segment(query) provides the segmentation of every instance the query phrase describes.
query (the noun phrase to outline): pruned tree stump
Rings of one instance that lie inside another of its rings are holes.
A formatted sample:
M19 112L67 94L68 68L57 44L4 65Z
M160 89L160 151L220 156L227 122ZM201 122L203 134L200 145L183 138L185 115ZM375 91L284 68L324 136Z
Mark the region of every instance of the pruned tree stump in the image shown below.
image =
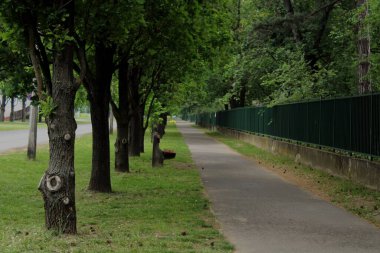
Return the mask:
M160 142L160 136L156 131L153 136L153 144L152 161L152 167L161 167L163 166L164 158L163 153L159 146Z

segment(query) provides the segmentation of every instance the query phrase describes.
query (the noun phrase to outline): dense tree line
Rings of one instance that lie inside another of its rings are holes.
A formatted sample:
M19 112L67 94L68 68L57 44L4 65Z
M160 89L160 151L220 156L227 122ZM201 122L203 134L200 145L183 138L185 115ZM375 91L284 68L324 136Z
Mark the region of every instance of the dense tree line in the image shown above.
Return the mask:
M218 26L224 26L225 22L223 18L228 11L227 1L140 0L122 1L109 0L105 1L92 0L86 1L60 0L47 1L41 0L7 0L0 3L0 55L6 69L1 70L2 80L6 87L14 87L5 79L22 76L15 66L19 66L29 75L26 82L36 94L36 101L40 106L48 128L50 157L48 168L42 177L39 186L44 201L46 228L66 233L76 233L75 180L74 157L75 131L77 127L74 116L74 102L83 103L83 86L90 106L93 138L92 171L88 189L99 192L111 192L109 133L108 121L110 104L117 123L117 137L115 145L116 171L129 172L128 156L137 156L144 151L143 140L145 132L149 125L149 118L160 115L165 118L173 102L178 85L195 74L198 63L209 61L213 57L212 48L225 42L219 36ZM15 80L13 84L24 83ZM29 73L34 77L34 83Z
M379 2L374 0L325 0L321 1L299 0L266 1L258 0L248 1L234 0L230 9L232 17L230 28L233 40L221 49L220 60L217 64L211 65L204 71L201 79L202 89L196 88L189 82L184 94L190 89L195 92L197 99L186 99L186 94L180 99L184 105L183 112L194 112L216 110L252 105L275 104L310 99L314 99L361 94L378 91L380 78L379 67L379 46L380 10Z
M168 113L184 113L225 109L258 104L273 104L305 99L358 94L377 91L380 77L379 67L380 4L375 0L325 0L321 1L299 0L268 1L260 0L213 0L207 1L157 0L104 1L96 0L75 1L71 0L3 0L0 5L0 73L1 109L8 97L24 96L33 91L48 126L50 153L49 167L41 179L39 187L44 199L47 228L67 233L76 233L74 150L76 124L74 116L75 103L90 105L93 133L92 171L88 189L99 192L111 192L109 126L110 106L117 123L117 136L115 146L115 170L129 173L129 156L139 156L144 150L144 136L152 121L159 123L154 138L162 136Z

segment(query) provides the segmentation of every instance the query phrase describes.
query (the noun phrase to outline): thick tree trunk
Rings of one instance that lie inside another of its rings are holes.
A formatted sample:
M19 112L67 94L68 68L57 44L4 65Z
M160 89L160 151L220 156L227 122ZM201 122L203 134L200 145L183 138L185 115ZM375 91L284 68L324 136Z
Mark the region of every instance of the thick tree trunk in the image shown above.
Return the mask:
M2 98L0 106L0 122L4 122L5 116L5 112L6 100L6 98L7 100L6 95L2 95Z
M370 41L370 34L368 25L365 23L367 18L369 14L368 0L358 0L357 3L358 8L363 8L359 15L358 34L358 55L359 59L358 70L358 90L359 94L364 94L372 91L372 88L370 74L370 70L371 66L370 61L371 50Z
M46 120L48 127L50 157L49 160L49 166L42 178L39 187L44 199L46 228L60 232L73 234L76 233L75 183L74 158L75 131L77 127L74 116L74 102L76 90L73 75L73 46L66 45L62 52L56 54L54 58L53 69L53 76L52 97L56 108L53 114L49 115Z
M134 113L130 121L130 136L129 141L130 139L129 146L129 155L132 156L140 156L141 150L141 139L142 125L140 111L138 108Z
M11 97L11 109L9 121L12 122L14 121L14 104L15 100L14 102L14 97Z
M128 90L128 80L129 82L128 73L128 63L126 57L121 62L119 68L119 85L118 89L119 95L119 105L117 109L116 105L113 106L115 118L117 122L117 138L115 144L115 170L121 172L129 172L129 155L128 151L129 127L129 113Z
M21 118L22 122L25 122L26 118L26 98L23 98L22 101L22 113Z
M119 120L117 124L117 138L115 144L115 170L121 172L129 172L129 165L128 144L128 122L129 121Z
M95 80L88 87L90 106L92 126L93 145L92 152L92 171L89 186L89 190L104 192L111 192L110 163L109 131L108 122L109 118L110 88L113 71L113 61L114 49L107 46L101 43L100 43L95 46L95 53L96 75Z
M29 137L28 142L27 155L28 159L33 160L35 160L36 156L36 150L37 132L37 128L38 110L39 112L38 106L36 106L30 105L31 109L30 108L29 123Z
M92 170L91 177L89 185L89 190L97 191L102 192L111 192L110 165L109 131L108 120L108 109L109 101L99 94L93 97L94 100L90 103L92 126L93 147L92 150Z
M164 159L163 154L159 146L160 140L160 136L156 131L153 136L153 144L152 161L152 167L162 167Z

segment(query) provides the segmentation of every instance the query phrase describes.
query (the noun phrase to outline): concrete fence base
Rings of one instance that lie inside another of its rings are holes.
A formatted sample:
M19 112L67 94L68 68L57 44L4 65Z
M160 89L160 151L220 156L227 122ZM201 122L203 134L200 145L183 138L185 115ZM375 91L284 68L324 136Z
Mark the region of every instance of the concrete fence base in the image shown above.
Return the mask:
M275 154L285 155L295 160L295 162L317 169L325 171L333 175L349 179L373 189L380 190L380 163L368 160L358 158L314 148L278 140L272 138L238 131L230 129L222 128L218 127L218 131L224 134L246 142Z

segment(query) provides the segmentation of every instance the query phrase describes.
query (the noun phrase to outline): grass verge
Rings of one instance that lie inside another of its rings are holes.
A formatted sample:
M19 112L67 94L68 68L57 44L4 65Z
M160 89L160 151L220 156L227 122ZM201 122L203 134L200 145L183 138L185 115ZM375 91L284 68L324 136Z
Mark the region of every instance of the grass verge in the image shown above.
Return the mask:
M28 120L25 122L17 121L11 122L7 121L3 122L0 122L0 131L5 131L20 130L24 130L29 129L29 122ZM91 124L91 122L90 115L86 113L81 113L80 115L76 115L76 120L77 124ZM46 123L43 121L42 123L38 123L38 128L46 128Z
M0 184L0 246L1 252L142 252L232 252L233 248L215 228L215 221L209 209L209 203L204 196L199 174L193 163L188 148L174 125L168 127L167 132L162 141L163 148L174 149L177 153L177 159L165 161L164 168L151 169L151 150L150 139L146 138L146 153L140 157L131 159L131 174L112 173L113 194L94 193L86 190L91 170L91 136L84 136L76 141L76 193L78 224L78 236L56 235L44 229L44 214L42 198L37 189L37 184L47 165L48 155L48 148L39 148L38 159L34 162L26 161L24 153L16 153L0 156L1 171ZM111 144L115 137L111 136ZM113 158L113 144L111 152Z
M208 135L227 145L241 154L253 159L268 169L278 174L286 180L303 188L326 200L331 202L363 218L380 227L380 192L368 188L348 180L336 177L322 171L297 163L292 159L288 157L280 155L275 155L269 152L256 147L252 145L215 132L207 132Z
M25 122L17 121L11 122L5 121L7 122L0 122L0 131L7 131L18 130L22 130L29 129L29 122ZM38 123L38 127L44 127L47 125L44 123Z

